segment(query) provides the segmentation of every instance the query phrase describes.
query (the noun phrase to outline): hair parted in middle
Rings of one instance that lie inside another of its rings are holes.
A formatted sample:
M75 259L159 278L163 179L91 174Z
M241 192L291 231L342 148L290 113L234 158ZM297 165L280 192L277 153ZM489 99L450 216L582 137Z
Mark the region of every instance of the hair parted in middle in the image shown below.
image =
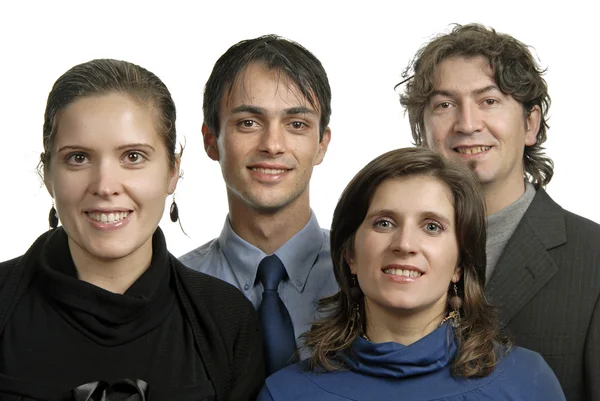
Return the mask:
M407 111L415 145L420 146L426 145L424 118L425 109L435 89L434 77L437 66L446 59L453 57L483 57L488 61L493 73L494 80L502 92L511 96L523 105L524 119L536 105L540 108L541 121L535 144L531 146L525 146L523 159L524 170L536 188L547 185L553 176L553 161L545 155L543 144L547 139L548 122L548 112L551 101L546 83L543 77L545 70L540 67L525 44L507 34L497 32L480 24L455 25L450 33L439 35L422 47L402 74L404 81L396 86L405 84L404 91L400 96L400 103Z
M463 300L460 323L454 330L458 343L458 351L452 366L453 374L464 377L485 376L492 372L497 362L496 347L499 343L509 344L500 337L495 309L486 300L483 290L485 281L486 253L485 205L480 187L472 173L465 167L443 158L437 153L427 148L418 147L393 150L376 158L359 171L344 190L334 211L331 229L331 252L335 278L340 288L339 292L320 301L318 309L325 317L314 323L310 331L304 335L305 345L311 352L310 366L314 369L334 370L344 367L340 353L349 351L352 343L361 332L365 324L364 294L356 295L354 279L345 256L353 253L356 234L366 215L377 188L385 181L390 179L422 176L436 179L447 186L452 194L455 213L455 224L459 255L459 265L462 269L462 276L457 284L458 294ZM360 325L350 324L356 302L362 321ZM448 300L453 294L453 285L448 284ZM397 196L411 196L405 193Z
M239 42L228 49L216 62L205 87L203 103L204 122L213 133L218 137L220 128L219 111L223 97L231 94L236 85L243 77L244 73L249 65L254 62L261 62L270 70L281 72L300 92L304 97L320 114L320 140L329 124L331 112L331 90L326 72L320 61L308 50L296 42L271 34Z

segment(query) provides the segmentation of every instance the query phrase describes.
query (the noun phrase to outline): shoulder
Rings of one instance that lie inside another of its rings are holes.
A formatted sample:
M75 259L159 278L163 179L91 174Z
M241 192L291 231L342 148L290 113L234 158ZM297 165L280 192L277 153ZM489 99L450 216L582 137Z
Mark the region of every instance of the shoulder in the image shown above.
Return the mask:
M201 246L179 257L179 261L188 267L195 270L202 271L202 266L203 266L210 262L211 258L214 257L219 249L219 242L217 237Z
M19 257L7 261L1 262L0 263L0 290L9 274L18 264L22 257L23 256L19 256Z
M246 310L254 310L253 306L240 290L228 283L222 280L205 273L190 268L181 261L171 255L172 260L181 278L184 286L188 288L191 295L201 297L203 303L209 305L218 304L220 308L225 309L238 310L242 312ZM227 303L222 301L227 299Z
M287 367L275 373L267 378L261 396L269 394L270 398L265 396L264 398L259 397L259 400L286 400L323 399L324 390L317 386L310 380L309 376L316 374L307 369L306 365L302 362L295 364Z
M544 189L538 189L535 197L525 215L530 226L542 240L549 250L559 245L566 245L563 247L559 247L570 253L579 252L582 250L588 255L594 255L600 258L600 249L597 245L600 238L600 225L586 218L571 212L563 208L550 197Z
M531 350L519 347L513 347L502 357L496 369L499 371L498 377L493 383L504 388L504 392L518 394L520 399L552 401L557 401L564 400L564 394L556 376L552 370L540 354Z

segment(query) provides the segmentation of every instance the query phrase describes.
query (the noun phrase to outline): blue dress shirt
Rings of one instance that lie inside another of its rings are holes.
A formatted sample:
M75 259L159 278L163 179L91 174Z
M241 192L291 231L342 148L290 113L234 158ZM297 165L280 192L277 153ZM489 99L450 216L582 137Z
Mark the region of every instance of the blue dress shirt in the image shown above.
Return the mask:
M339 289L334 276L330 252L329 231L321 229L312 210L311 217L305 227L274 252L284 264L289 280L282 281L278 288L278 292L290 315L294 328L297 346L301 345L298 337L309 329L313 321L317 319L316 304L319 299L336 293ZM258 265L267 254L238 236L233 230L227 218L219 237L188 253L180 258L180 262L193 269L217 277L239 288L257 309L262 300L263 285L256 280Z

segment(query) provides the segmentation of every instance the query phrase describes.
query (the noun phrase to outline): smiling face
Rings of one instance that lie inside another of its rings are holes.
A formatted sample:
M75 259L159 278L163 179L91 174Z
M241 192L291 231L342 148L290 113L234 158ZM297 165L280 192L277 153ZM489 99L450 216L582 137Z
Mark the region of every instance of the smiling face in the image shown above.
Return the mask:
M56 132L51 149L52 156L45 170L45 184L55 203L57 212L64 229L68 235L71 252L104 261L123 258L142 253L152 252L151 238L163 214L166 196L175 190L179 171L179 160L174 167L170 162L164 142L157 132L155 117L149 108L138 104L122 94L111 93L104 95L83 97L65 107L57 118Z
M387 179L380 184L373 196L365 218L357 231L352 252L346 258L352 273L356 274L361 289L365 296L365 308L372 316L378 310L404 314L420 314L434 318L443 314L446 309L447 292L451 281L458 281L461 272L458 263L459 252L455 229L455 213L450 189L437 179L424 176L410 176L399 178Z
M220 119L221 130L218 137L204 125L203 129L206 151L211 158L219 161L227 187L230 206L239 210L277 211L288 207L293 204L300 204L308 208L309 200L309 183L314 165L320 164L324 157L330 138L329 127L324 133L322 140L319 139L319 125L320 115L281 71L268 69L261 63L251 63L229 96L224 96L221 102Z
M467 58L455 56L442 61L436 68L434 77L435 91L425 109L424 117L425 141L428 146L438 151L445 157L467 164L474 172L484 187L492 187L510 192L518 189L522 194L524 173L523 160L524 147L535 144L540 122L539 106L535 106L529 115L526 115L522 104L509 95L503 93L495 83L492 70L487 60L480 56Z

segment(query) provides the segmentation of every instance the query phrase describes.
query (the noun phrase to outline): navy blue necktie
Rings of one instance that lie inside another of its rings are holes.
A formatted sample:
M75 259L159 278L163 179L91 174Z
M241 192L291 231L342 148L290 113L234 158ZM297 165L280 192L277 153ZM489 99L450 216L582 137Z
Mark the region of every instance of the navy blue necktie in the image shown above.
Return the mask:
M264 258L259 265L257 275L258 280L263 284L264 289L262 297L262 301L258 309L258 312L263 332L263 341L267 373L269 375L286 366L292 362L296 349L295 337L292 322L287 309L278 294L278 288L279 284L287 275L283 263L275 254Z

